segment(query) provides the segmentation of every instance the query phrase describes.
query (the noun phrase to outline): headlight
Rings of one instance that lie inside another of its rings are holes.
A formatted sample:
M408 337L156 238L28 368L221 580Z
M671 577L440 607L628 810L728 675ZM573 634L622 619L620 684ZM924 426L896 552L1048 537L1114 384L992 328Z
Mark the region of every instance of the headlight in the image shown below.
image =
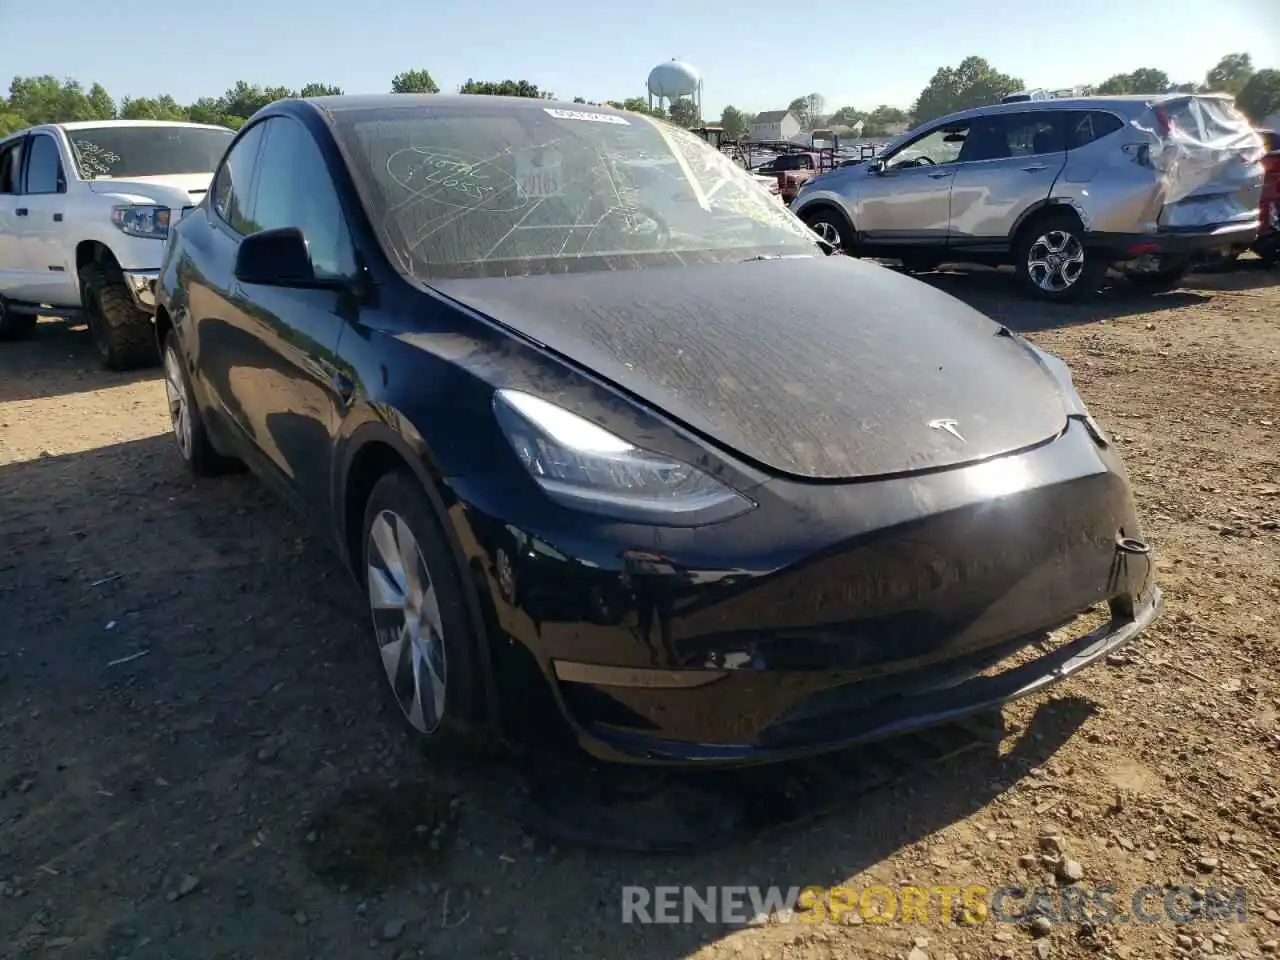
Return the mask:
M551 498L569 507L628 521L673 526L698 524L737 516L755 507L752 502L701 470L673 458L638 448L592 423L553 404L523 392L502 389L495 392L493 411L523 466Z
M168 207L156 205L131 205L113 206L111 213L112 223L125 234L140 238L163 239L167 237L169 228L171 212Z
M1105 448L1110 446L1110 438L1090 413L1075 387L1068 367L1061 359L1019 338L1030 347L1059 383L1066 398L1069 418L1081 421L1099 446Z

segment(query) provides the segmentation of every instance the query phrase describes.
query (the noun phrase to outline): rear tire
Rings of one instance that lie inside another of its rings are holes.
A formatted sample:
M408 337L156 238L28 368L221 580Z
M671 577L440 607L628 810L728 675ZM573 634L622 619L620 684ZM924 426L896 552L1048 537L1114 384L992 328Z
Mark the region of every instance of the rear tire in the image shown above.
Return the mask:
M852 249L854 242L854 228L845 215L830 204L823 203L800 213L801 220L824 240L835 248L835 252L852 255Z
M397 469L381 477L373 487L364 510L361 556L357 559L368 598L378 661L384 674L389 698L434 755L474 754L482 747L478 647L461 580L445 532L420 481L407 470Z
M118 273L95 263L81 269L81 299L92 338L104 368L115 371L124 371L154 365L158 359L151 316L136 306L123 279Z
M37 324L37 316L33 314L15 312L4 298L0 296L0 341L16 341L25 339L33 333Z
M217 453L209 438L193 393L186 364L175 333L171 330L165 338L163 350L166 395L175 439L179 454L191 473L198 477L211 477L241 470L241 461Z
M1109 265L1085 248L1082 225L1074 214L1054 212L1035 219L1021 231L1014 246L1014 266L1024 290L1037 299L1050 302L1078 302L1097 294Z

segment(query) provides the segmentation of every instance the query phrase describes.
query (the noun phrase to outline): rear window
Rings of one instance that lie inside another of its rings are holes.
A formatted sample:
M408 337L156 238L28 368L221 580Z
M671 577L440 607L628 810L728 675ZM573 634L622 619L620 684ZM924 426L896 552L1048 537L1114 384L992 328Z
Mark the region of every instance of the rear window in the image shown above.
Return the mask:
M231 129L158 125L133 126L128 124L74 129L67 132L75 162L82 179L144 177L148 176L213 173L234 135Z
M1248 121L1228 99L1212 97L1189 97L1160 104L1155 108L1156 115L1167 128L1162 134L1174 130L1184 137L1204 143L1234 138L1249 129Z

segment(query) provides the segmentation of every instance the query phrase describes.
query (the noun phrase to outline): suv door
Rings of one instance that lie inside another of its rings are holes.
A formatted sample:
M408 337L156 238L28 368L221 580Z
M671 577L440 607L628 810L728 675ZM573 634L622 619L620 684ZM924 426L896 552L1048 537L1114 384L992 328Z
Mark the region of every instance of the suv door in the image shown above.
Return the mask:
M25 152L23 200L22 206L26 211L23 230L18 242L27 275L18 299L61 307L75 307L81 302L74 264L74 250L68 250L67 183L59 142L50 132L38 132L28 136Z
M287 117L270 118L257 162L252 219L257 230L298 227L306 238L316 278L335 283L331 289L311 289L234 283L233 296L238 306L236 336L227 339L219 362L229 368L228 388L232 406L240 411L268 466L276 472L300 506L319 523L328 523L330 506L331 458L337 429L347 407L335 361L340 336L348 321L358 318L353 294L357 273L355 250L342 205L324 155L303 122Z
M1031 110L1013 113L995 113L975 119L960 155L951 195L949 242L953 247L1008 247L1015 229L1027 212L1041 205L1049 197L1066 161L1066 137L1064 112L1054 110Z
M25 282L26 270L20 239L25 228L25 214L19 216L17 210L24 209L21 194L21 169L25 137L18 137L0 146L0 296L16 299L15 289Z
M950 193L958 159L969 128L968 122L942 125L930 129L882 158L883 166L878 173L869 171L859 182L857 200L853 207L853 223L862 240L869 244L943 244L946 240L950 215Z

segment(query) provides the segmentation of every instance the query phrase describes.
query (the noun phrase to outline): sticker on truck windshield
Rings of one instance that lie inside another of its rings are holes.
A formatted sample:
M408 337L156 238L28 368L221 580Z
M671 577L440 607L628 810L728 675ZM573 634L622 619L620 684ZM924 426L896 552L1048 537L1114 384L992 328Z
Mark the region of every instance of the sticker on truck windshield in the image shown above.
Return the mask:
M545 112L554 118L568 120L577 120L625 125L631 125L627 119L620 116L601 113L553 108L544 108Z

